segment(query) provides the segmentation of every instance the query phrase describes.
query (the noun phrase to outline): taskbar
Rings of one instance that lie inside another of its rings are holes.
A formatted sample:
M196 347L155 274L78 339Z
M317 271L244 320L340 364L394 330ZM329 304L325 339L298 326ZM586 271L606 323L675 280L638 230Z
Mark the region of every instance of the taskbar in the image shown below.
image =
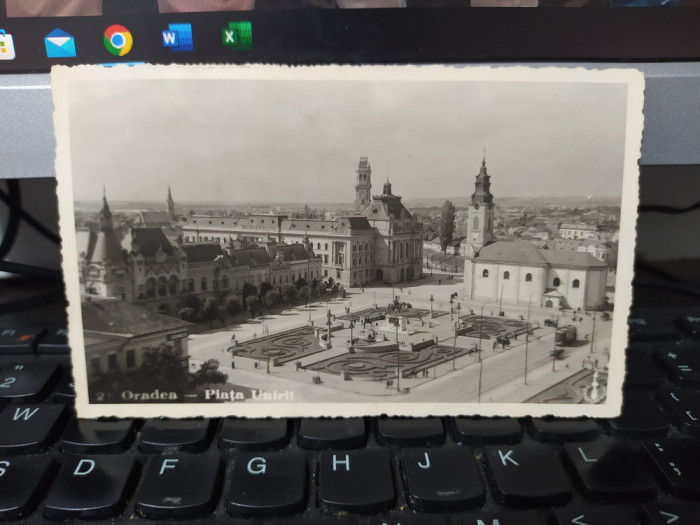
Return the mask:
M686 8L653 9L461 8L413 9L341 10L301 10L165 14L161 15L4 19L0 23L0 71L48 71L52 65L143 63L168 64L225 63L348 64L501 62L520 61L687 61L700 59L700 39L696 36L700 21L700 9Z

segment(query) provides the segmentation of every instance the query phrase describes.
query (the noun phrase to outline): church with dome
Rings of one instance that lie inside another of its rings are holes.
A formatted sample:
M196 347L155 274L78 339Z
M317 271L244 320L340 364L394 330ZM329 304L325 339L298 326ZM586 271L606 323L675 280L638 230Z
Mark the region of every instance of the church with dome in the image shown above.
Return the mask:
M493 234L494 214L494 198L491 192L491 184L484 159L475 181L475 190L472 195L467 214L468 227L465 242L464 298L495 303L530 304L534 307L567 308L588 310L600 308L605 302L608 265L587 252L557 251L538 248L526 241L497 240Z

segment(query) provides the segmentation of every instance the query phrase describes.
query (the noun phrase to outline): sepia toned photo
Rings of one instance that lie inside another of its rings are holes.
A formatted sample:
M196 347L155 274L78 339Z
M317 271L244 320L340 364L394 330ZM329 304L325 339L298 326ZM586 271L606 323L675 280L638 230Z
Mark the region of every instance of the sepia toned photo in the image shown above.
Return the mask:
M620 410L631 290L642 122L643 76L638 71L508 67L386 66L341 67L221 66L142 66L105 68L87 66L52 70L64 271L69 305L69 330L80 416L203 416L498 415L617 416Z

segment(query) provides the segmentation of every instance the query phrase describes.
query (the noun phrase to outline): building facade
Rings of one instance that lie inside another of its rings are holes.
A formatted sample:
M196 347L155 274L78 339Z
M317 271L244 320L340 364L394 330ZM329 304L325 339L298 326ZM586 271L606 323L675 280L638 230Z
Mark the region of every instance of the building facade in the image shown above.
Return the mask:
M493 232L493 197L490 192L490 181L483 161L482 167L475 183L476 187L469 210L469 230L466 242L469 246L465 259L464 282L464 298L483 301L494 306L502 304L529 304L536 307L593 309L601 307L606 303L607 264L586 252L541 249L526 241L496 241Z
M355 215L343 215L330 219L301 219L282 214L253 214L242 217L223 217L204 215L192 215L182 227L184 243L216 243L223 246L231 242L263 243L270 237L277 242L292 245L303 243L307 237L315 253L322 260L322 278L330 278L346 287L360 287L374 281L393 283L417 279L421 276L422 246L422 226L401 202L401 197L392 193L392 186L388 181L383 185L382 194L371 196L371 168L367 158L361 157L356 171L355 198Z

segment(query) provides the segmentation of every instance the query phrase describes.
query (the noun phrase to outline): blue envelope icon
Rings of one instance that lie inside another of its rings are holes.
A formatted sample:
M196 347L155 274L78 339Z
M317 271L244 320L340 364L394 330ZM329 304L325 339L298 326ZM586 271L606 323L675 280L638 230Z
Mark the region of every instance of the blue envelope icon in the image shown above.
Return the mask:
M57 28L47 35L45 37L45 44L47 56L49 58L75 57L76 55L75 41L74 37L61 29Z

